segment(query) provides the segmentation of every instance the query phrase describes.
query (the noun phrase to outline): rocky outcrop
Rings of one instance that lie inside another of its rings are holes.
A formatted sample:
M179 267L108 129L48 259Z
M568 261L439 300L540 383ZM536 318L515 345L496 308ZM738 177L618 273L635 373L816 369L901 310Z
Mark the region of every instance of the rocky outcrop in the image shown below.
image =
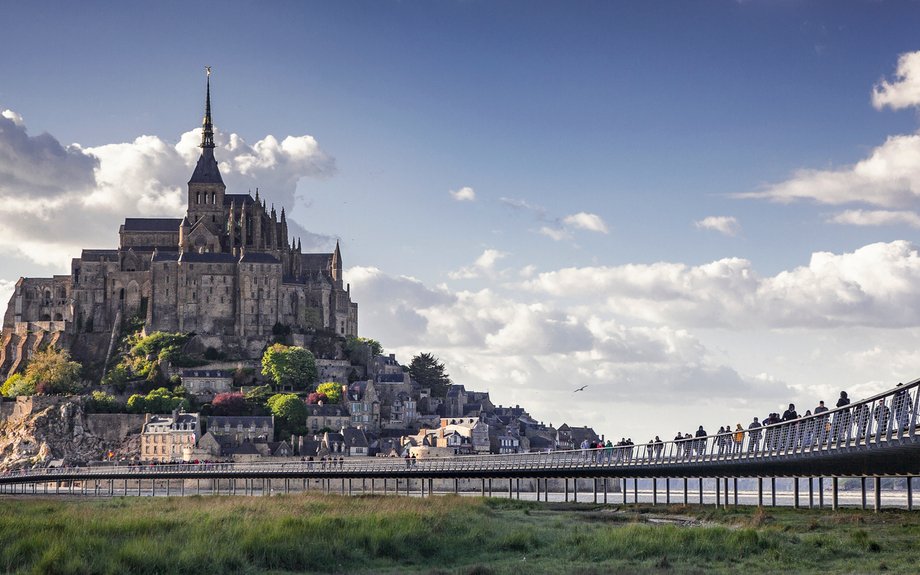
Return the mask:
M33 403L30 409L20 409L0 423L0 471L45 464L54 459L69 463L108 460L134 460L140 452L140 433L144 416L120 415L86 415L80 398L62 398L47 405L43 403Z

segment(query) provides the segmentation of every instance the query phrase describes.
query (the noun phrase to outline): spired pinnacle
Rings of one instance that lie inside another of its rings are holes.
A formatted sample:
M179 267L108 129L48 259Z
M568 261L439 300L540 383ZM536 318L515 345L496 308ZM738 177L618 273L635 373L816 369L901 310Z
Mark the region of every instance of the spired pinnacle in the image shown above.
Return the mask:
M210 97L209 83L210 67L207 67L208 78L207 81L206 112L203 122L202 141L200 148L215 148L213 137L213 127L211 118Z

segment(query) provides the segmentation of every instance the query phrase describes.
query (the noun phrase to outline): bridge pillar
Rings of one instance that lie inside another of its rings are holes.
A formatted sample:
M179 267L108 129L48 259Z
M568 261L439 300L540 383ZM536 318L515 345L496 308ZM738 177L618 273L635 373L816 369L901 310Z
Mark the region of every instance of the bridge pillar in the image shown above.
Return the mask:
M719 478L715 478L715 506L717 510L720 505L721 501L720 492ZM702 503L702 497L701 499L701 505ZM727 502L727 496L726 499Z
M912 479L911 475L906 477L907 499L907 507L908 511L913 511L912 484Z
M657 505L657 478L652 477L652 482L652 501L653 505Z
M459 492L459 479L455 478L454 483L454 493L456 496Z
M665 478L666 498L666 504L670 506L670 478L668 477L669 478Z
M683 480L683 503L685 506L688 505L688 478L684 477Z
M485 497L485 478L481 479L481 496L484 497Z
M428 481L428 490L429 496L430 498L433 494L433 479L429 478Z
M698 480L699 494L699 504L702 505L704 500L703 495L703 480L701 476Z
M814 509L814 480L813 476L808 478L809 490L809 509Z
M793 477L793 483L794 481L793 487L794 487L793 491L794 497L793 506L796 510L800 508L799 495L799 477Z
M564 480L565 486L564 490L565 496L565 502L568 502L569 498L569 482L567 476Z
M823 481L823 477L818 477L818 491L819 509L824 509L824 494Z
M874 479L874 510L876 513L880 512L881 506L881 478L877 476Z
M832 477L832 510L838 510L838 477Z
M622 480L622 486L623 504L627 504L627 479L624 477Z
M516 497L519 501L520 497L520 478L516 478L515 482L516 492Z
M866 478L861 476L861 509L864 510L866 509L867 498L866 497Z
M490 499L493 495L492 488L492 478L489 478L488 483L488 489Z
M638 478L633 478L634 484L634 503L638 505Z
M776 507L776 479L775 477L771 477L771 505L772 507Z
M604 493L603 501L605 505L608 503L607 496L608 498L607 492L608 494L608 478L605 477L603 481L603 485Z
M737 508L738 504L738 479L737 477L733 479L734 497L733 505Z

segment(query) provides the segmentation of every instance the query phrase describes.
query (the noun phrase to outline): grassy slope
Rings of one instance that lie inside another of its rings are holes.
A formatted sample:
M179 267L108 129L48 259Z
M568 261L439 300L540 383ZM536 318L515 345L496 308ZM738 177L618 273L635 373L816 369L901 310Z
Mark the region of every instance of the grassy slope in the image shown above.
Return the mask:
M894 511L878 514L856 511L825 512L787 509L714 511L712 507L657 507L654 514L678 513L704 520L703 526L652 525L642 520L649 507L552 504L449 496L425 499L385 496L344 497L309 494L266 498L240 497L130 498L75 500L29 498L0 500L0 571L16 573L446 573L454 574L543 573L777 573L801 572L826 573L914 573L920 556L920 514Z

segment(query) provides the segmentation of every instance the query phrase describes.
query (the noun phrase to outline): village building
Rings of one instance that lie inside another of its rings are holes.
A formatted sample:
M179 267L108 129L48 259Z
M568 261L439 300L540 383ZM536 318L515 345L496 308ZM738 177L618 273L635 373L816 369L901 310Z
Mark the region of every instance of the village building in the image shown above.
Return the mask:
M145 461L157 461L162 462L179 461L183 460L183 450L196 445L201 433L200 419L198 413L187 413L176 411L169 415L159 415L147 414L141 435L140 460Z

